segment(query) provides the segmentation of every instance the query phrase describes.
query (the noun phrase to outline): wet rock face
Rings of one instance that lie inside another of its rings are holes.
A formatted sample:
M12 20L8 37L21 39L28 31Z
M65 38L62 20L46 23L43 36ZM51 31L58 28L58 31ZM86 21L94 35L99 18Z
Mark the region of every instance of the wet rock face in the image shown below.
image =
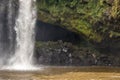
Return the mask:
M120 61L119 56L109 55L102 54L90 48L83 47L79 47L75 46L70 43L62 42L63 41L59 41L57 42L40 42L36 43L35 54L34 53L35 64L47 65L64 66L90 66L94 65L99 66L120 66Z
M13 53L15 49L15 36L16 34L14 29L16 17L17 17L18 9L19 5L18 4L18 0L0 0L0 65L6 65L8 61L7 62L8 58L8 57L12 56L8 54L13 54Z
M71 43L64 43L61 41L57 41L59 42L50 42L43 44L40 48L40 46L36 48L35 52L36 50L36 52L34 56L36 57L36 62L37 64L50 65L77 65L75 66L84 65L91 65L95 64L95 61L92 55L84 55L84 49L82 52L82 48L80 53L80 51L75 49Z
M38 62L36 63L47 65L69 65L71 62L70 58L72 57L71 53L70 52L66 46L62 46L60 43L59 45L58 47L57 43L53 43L52 42L53 45L51 45L51 42L50 44L48 43L49 44L45 44L43 48L43 46L40 48L36 48L36 51L35 56L37 57L36 61ZM56 45L57 46L53 46L54 45ZM61 43L63 42L59 42Z
M2 52L9 51L6 53L8 53L14 49L15 36L16 34L14 29L15 23L16 18L18 13L18 9L19 5L18 4L18 0L0 0L0 51Z

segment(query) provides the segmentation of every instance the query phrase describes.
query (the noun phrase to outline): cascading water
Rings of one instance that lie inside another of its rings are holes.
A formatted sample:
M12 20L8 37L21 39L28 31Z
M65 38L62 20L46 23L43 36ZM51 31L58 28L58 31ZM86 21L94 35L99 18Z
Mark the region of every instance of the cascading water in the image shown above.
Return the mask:
M17 10L16 9L18 8L13 5L15 3L11 0L6 0L8 1L3 0L0 0L0 67L7 64L9 62L7 61L10 56L10 54L14 52L14 48L13 50L14 46L15 38L15 34L14 34L15 32L13 28L15 27L13 27L15 22L16 14L15 14Z
M8 61L7 60L7 65L10 65L6 67L3 67L7 69L22 70L28 70L35 69L32 65L32 58L34 50L34 35L36 34L34 34L36 18L36 8L34 4L35 2L35 0L19 0L19 3L18 16L15 20L15 28L12 24L14 21L12 23L12 20L11 20L13 16L12 13L13 15L12 8L12 1L15 1L13 0L9 0L8 3L9 8L8 6L9 11L8 9L8 13L7 16L8 14L7 20L8 18L8 25L10 26L7 26L9 31L8 35L7 35L10 45L10 46L9 46L11 50L7 51L9 52L13 52L15 54L9 54L12 55ZM13 36L14 32L13 34L14 30L16 33L15 32L16 37L16 41L15 41L11 38L15 37ZM11 47L14 41L15 45L15 50L12 50ZM3 25L0 25L0 29L1 31L3 27ZM2 35L0 35L0 40L2 40ZM0 41L0 44L1 46L3 42L1 41ZM0 54L4 53L2 52L4 51L0 50L1 53ZM4 63L3 59L2 62ZM2 47L0 46L0 47L1 49Z
M19 8L19 12L18 17L16 21L16 23L15 30L17 34L16 36L16 40L17 42L16 47L15 54L10 61L10 62L15 70L15 68L18 69L22 69L23 71L23 69L27 70L25 69L30 69L32 68L31 63L32 65L32 61L31 59L33 54L34 46L34 32L36 17L36 10L34 6L33 5L32 6L33 2L32 0L19 0L20 5Z

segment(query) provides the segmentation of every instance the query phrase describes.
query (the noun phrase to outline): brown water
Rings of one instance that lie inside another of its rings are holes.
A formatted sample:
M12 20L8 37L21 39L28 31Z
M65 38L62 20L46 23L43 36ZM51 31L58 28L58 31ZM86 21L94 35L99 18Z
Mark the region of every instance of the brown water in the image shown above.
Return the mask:
M45 67L40 70L34 71L9 71L1 70L0 73L0 80L120 80L120 68L114 67L115 68L111 67Z

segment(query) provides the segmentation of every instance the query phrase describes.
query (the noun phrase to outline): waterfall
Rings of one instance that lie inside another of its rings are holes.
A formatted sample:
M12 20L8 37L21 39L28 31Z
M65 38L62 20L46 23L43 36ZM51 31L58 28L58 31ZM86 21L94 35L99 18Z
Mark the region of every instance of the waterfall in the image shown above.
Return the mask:
M32 64L33 62L32 63L32 58L34 51L34 40L35 42L34 38L35 36L34 29L35 31L36 14L36 9L35 4L36 0L18 0L19 6L18 10L18 14L16 18L15 18L13 14L17 14L13 11L15 11L14 6L12 5L14 0L8 0L7 3L7 12L4 13L7 13L7 23L4 24L7 24L7 28L9 33L7 35L7 39L5 39L9 41L5 41L5 43L9 42L9 50L6 50L7 58L3 58L5 59L10 58L7 60L7 64L8 66L3 68L7 69L22 70L26 70L35 69ZM3 29L4 26L2 21L0 21L0 31L1 31L0 33L0 54L3 54L3 51L1 49L3 45L2 38L3 38L3 33L2 32ZM3 10L1 9L5 10L3 9L5 8L0 8L0 10ZM3 60L2 58L2 62L5 63ZM1 5L4 6L6 5ZM15 19L12 18L14 17ZM2 33L2 34L1 36L1 32ZM4 11L2 11L0 11L2 12ZM2 17L1 15L0 17ZM6 0L5 1L6 3ZM8 47L8 44L7 45Z
M15 30L13 29L14 27L12 26L14 26L16 14L15 14L17 10L16 11L16 6L15 8L13 4L15 3L11 0L6 0L8 1L2 0L0 0L0 66L2 66L8 63L8 61L7 61L10 56L10 54L14 52L14 48L13 50L14 46L14 44L15 36L14 38L15 33L14 35Z
M35 28L36 16L36 9L34 5L34 1L32 0L19 0L19 9L18 16L16 20L16 24L15 28L16 34L16 44L15 53L13 57L11 58L10 63L11 64L13 69L23 69L21 70L26 69L24 70L29 69L33 68L32 63L32 58L34 50L34 37L35 33L34 32Z

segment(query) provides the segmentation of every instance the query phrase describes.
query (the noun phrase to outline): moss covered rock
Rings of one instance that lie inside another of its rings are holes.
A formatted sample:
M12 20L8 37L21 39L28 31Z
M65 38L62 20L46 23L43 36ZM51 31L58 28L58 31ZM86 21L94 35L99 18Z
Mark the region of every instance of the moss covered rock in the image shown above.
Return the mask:
M109 30L109 25L110 21L106 22L103 20L105 18L110 19L112 18L116 20L117 19L120 17L120 1L118 0L38 0L37 4L38 6L38 19L43 21L46 22L59 25L67 28L80 34L89 40L95 41L96 42L100 42L105 38L104 35L102 35L93 28L94 24L95 24L100 21L103 23L105 23L105 25L103 25L103 28L101 32L106 33L106 30ZM108 32L110 33L109 35L110 37L115 36L120 36L120 33L112 30L112 29ZM102 27L96 26L98 31L98 29L102 29L100 28ZM119 23L118 21L117 25ZM113 28L115 28L114 25Z

